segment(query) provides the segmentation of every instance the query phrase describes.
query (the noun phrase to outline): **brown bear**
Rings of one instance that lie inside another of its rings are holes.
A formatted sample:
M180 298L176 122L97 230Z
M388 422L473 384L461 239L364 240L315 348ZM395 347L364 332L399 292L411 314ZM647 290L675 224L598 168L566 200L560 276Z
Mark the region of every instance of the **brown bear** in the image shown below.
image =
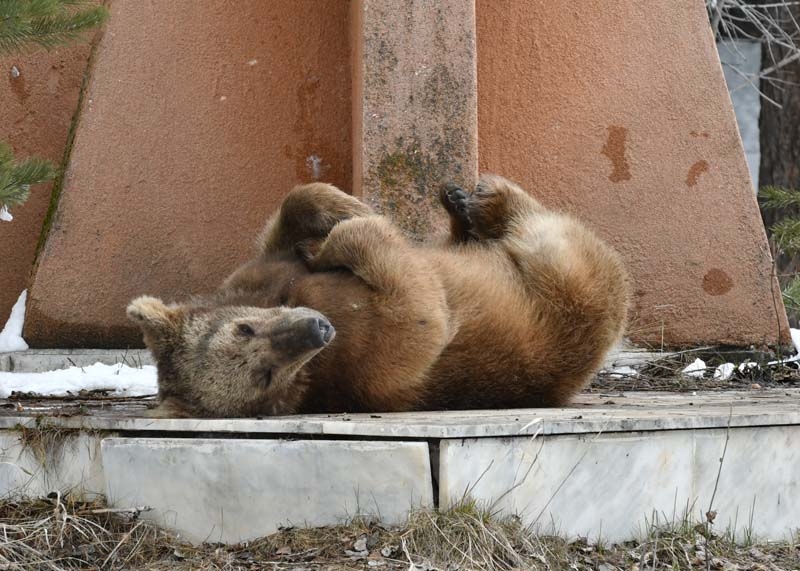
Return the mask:
M412 244L387 218L373 214L365 204L329 185L318 183L295 187L261 233L259 255L235 271L214 294L171 305L150 297L137 298L128 307L128 316L142 328L145 341L157 361L160 404L154 416L228 417L333 412L358 412L562 406L585 387L623 331L628 305L628 280L618 255L574 218L547 210L512 181L486 174L471 193L448 183L439 195L451 218L449 241L438 245Z

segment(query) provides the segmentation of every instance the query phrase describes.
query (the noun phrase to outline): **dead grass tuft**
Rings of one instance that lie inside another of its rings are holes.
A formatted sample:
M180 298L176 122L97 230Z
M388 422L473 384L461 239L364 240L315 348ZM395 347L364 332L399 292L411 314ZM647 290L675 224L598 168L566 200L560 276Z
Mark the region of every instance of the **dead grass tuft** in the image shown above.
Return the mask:
M726 390L757 390L763 388L787 388L800 386L800 371L796 362L776 363L777 357L773 354L748 351L704 348L699 350L689 350L670 354L666 356L643 364L637 370L635 374L627 374L610 371L601 371L592 383L589 392L643 391L663 391L680 392ZM703 377L692 377L684 375L680 372L697 358L701 358L707 364ZM731 377L725 380L714 378L715 368L724 363L732 363L737 367ZM739 369L741 363L752 363L754 366L746 365Z
M321 570L370 569L415 571L498 570L534 569L582 571L591 569L600 571L661 569L684 570L705 568L747 571L780 571L800 568L800 535L778 544L735 544L729 534L704 536L705 527L686 518L669 522L653 517L642 540L614 546L533 533L516 517L500 518L468 500L446 511L417 511L404 526L390 527L361 517L341 526L318 528L293 528L239 545L206 544L194 547L138 517L145 508L113 511L99 501L85 501L53 495L45 499L0 501L0 570L114 569L183 570Z

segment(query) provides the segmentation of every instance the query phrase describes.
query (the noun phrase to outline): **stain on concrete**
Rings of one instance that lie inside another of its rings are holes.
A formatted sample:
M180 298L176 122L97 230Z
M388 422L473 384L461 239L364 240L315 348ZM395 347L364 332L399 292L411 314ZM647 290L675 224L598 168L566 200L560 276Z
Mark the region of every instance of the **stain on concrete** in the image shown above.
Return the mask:
M692 187L696 185L701 175L709 170L709 163L705 160L699 160L692 165L687 173L686 184L688 187Z
M694 130L690 132L690 136L698 138L710 138L710 134L708 132L704 131L696 131Z
M714 296L724 295L732 289L734 283L730 276L724 271L718 268L712 268L704 275L702 285L704 291L708 294Z
M376 85L384 88L389 84L391 76L397 67L398 63L398 59L392 46L383 38L376 36L366 38L364 56L368 61L375 73L370 73L367 77Z
M293 160L296 181L302 183L322 180L336 185L347 191L350 191L351 175L346 157L347 142L338 150L332 148L324 142L326 138L320 129L325 113L325 95L319 93L321 79L318 75L307 73L296 90L297 106L297 114L293 127L294 132L299 140L296 144L283 146L284 155Z
M626 154L627 135L628 131L625 127L619 126L608 126L608 138L601 152L612 161L612 171L608 178L613 182L617 183L631 179L630 166Z
M427 236L432 229L431 214L438 209L438 185L446 176L448 163L423 150L419 140L415 137L408 139L400 137L395 140L394 149L383 154L375 169L372 187L377 186L379 190L372 195L378 199L377 210L390 214L403 229L420 238Z

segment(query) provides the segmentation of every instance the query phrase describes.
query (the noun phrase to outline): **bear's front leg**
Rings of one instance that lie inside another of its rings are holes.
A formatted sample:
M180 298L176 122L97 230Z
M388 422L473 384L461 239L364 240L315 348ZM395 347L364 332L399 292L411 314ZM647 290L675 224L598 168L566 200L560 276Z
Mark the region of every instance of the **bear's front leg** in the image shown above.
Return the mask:
M355 218L341 222L334 227L317 252L307 252L306 258L309 269L314 272L321 272L342 269L348 270L360 278L372 288L378 291L395 293L407 290L407 283L415 280L419 263L414 258L412 248L386 218L379 216L371 216L362 218Z
M307 250L314 251L319 247L320 242L326 238L334 226L344 220L372 215L371 209L356 198L345 193L330 184L320 183L313 183L295 187L284 200L279 210L268 222L261 234L259 241L263 252L295 251L303 255Z

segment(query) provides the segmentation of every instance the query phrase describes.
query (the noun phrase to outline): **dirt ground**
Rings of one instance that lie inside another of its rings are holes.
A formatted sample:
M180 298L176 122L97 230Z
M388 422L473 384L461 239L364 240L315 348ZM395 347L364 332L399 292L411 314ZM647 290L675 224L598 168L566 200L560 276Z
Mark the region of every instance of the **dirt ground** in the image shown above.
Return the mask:
M194 547L145 521L136 510L110 510L100 501L88 502L52 495L38 500L0 502L0 570L79 569L216 570L278 570L311 571L358 569L425 571L543 569L579 571L595 569L600 571L662 569L708 569L728 571L791 571L800 569L800 534L778 543L765 543L746 537L737 544L707 521L696 525L687 519L652 526L640 541L611 545L533 534L515 518L499 519L467 501L447 512L423 511L412 514L405 526L387 527L377 522L358 520L341 526L311 529L285 529L273 535L237 545L206 544Z

